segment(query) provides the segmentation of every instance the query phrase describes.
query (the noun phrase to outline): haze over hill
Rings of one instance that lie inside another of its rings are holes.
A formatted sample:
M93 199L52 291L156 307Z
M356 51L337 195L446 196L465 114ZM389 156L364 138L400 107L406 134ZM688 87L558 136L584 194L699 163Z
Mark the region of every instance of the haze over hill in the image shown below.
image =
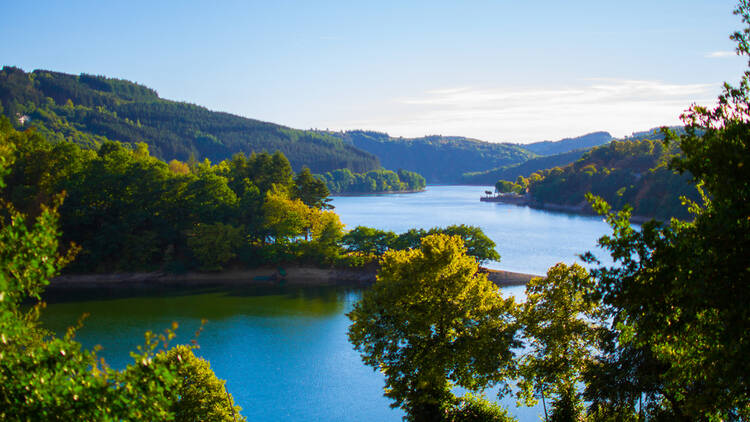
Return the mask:
M613 138L609 132L600 131L573 138L567 138L557 141L544 141L525 144L521 144L522 147L539 155L553 155L567 152L579 149L586 149L610 142Z
M523 162L536 155L518 145L501 143L491 143L463 137L448 137L437 135L414 138L395 138L380 132L355 130L343 132L325 132L343 140L358 148L378 156L384 167L394 169L404 169L422 174L429 183L458 183L463 172L480 171L503 165Z
M466 137L437 135L414 138L393 137L381 132L358 131L325 132L342 139L361 149L377 155L384 166L388 168L401 168L422 174L429 183L481 183L494 184L497 178L488 182L486 177L472 181L463 177L466 173L481 173L521 165L539 156L562 154L575 150L581 150L576 154L569 154L554 158L533 162L527 175L536 170L567 164L576 160L588 148L609 142L612 138L608 132L597 132L574 138L568 138L555 142L547 141L524 145L509 143L492 143Z

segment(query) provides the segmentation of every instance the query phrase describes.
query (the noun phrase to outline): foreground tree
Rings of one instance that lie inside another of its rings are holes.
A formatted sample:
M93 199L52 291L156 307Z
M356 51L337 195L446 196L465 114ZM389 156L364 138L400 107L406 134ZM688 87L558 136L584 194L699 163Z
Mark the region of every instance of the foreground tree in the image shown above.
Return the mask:
M175 419L179 421L203 421L232 422L242 421L246 419L239 414L240 407L235 405L232 397L225 389L225 381L218 379L211 369L209 362L194 355L192 346L179 345L157 356L157 361L167 363L176 367L177 375L181 382L178 392L180 399L172 404L170 409L175 415Z
M527 300L521 307L520 317L527 345L526 352L520 363L519 396L531 405L535 404L537 395L544 401L549 398L553 399L551 420L576 420L583 414L583 404L578 396L577 387L583 380L583 369L588 366L593 358L592 353L596 346L601 323L598 302L589 300L588 295L592 291L594 284L586 269L576 264L568 266L562 262L549 269L546 277L532 279L526 287ZM545 414L548 405L544 402Z
M176 359L168 359L156 348L174 338L174 332L170 330L161 335L146 333L146 343L131 355L134 361L120 372L110 368L97 358L96 352L83 349L73 338L74 329L70 329L63 337L56 337L42 328L39 319L42 304L30 307L24 306L23 301L38 300L49 279L58 274L60 268L71 260L77 248L70 248L66 256L58 256L57 208L60 202L58 197L51 207L41 206L39 213L33 220L16 210L13 204L0 200L0 419L11 421L53 421L88 420L105 421L144 420L241 420L230 396L201 394L201 406L193 406L187 401L190 390L210 391L218 380L206 367L197 378L191 353L181 349L182 355ZM12 159L12 144L5 142L0 131L0 189L5 187L2 180ZM228 408L233 419L214 417ZM183 417L176 409L186 407L192 409Z
M684 155L673 160L671 166L682 172L689 172L705 191L704 205L690 204L696 219L690 223L674 220L665 225L654 222L644 224L639 232L629 225L630 212L610 213L607 205L599 201L594 204L599 211L605 213L614 230L613 235L602 239L601 244L609 250L618 265L612 268L601 268L593 272L598 284L597 294L610 314L613 337L605 366L586 392L591 402L616 403L622 400L618 392L596 388L603 384L631 386L630 399L644 395L651 414L673 420L719 420L750 419L750 311L747 305L750 298L750 140L750 74L748 70L737 87L726 85L715 109L694 106L682 116L687 130L680 137L667 132L667 141L677 143ZM735 13L742 17L745 29L731 36L738 44L737 53L746 56L750 53L750 3L741 0ZM638 365L630 371L620 371L627 363Z
M421 248L402 251L389 251L384 255L375 285L365 293L348 316L353 322L348 335L365 363L384 372L386 379L385 395L394 400L393 407L401 407L406 410L410 419L417 421L439 421L445 416L445 407L454 403L451 388L455 385L474 390L505 380L513 370L513 348L518 345L515 335L517 327L512 318L513 298L502 299L496 286L479 273L476 261L467 255L461 237L438 234L422 238Z

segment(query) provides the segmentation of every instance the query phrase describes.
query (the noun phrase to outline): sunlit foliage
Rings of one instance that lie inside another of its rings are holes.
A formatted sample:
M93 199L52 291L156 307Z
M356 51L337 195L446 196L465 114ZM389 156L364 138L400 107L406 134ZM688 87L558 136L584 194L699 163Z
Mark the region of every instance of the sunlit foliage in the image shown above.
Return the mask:
M440 421L447 405L452 403L451 387L455 385L474 389L505 380L513 361L512 349L516 344L516 326L509 318L511 309L515 306L512 299L502 299L496 286L480 273L475 260L465 254L464 242L457 236L437 234L423 237L420 248L401 251L388 251L383 257L375 285L365 293L348 316L353 322L348 335L365 363L383 372L386 379L385 395L394 401L393 406L403 407L412 421Z

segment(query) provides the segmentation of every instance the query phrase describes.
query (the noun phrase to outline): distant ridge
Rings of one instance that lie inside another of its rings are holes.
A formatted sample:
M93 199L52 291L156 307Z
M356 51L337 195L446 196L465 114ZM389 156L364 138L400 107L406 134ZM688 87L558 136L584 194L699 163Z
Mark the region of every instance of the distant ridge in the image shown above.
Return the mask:
M553 155L581 149L586 149L605 144L611 141L613 138L610 133L603 131L599 131L573 138L567 138L557 141L544 141L520 145L522 147L538 155Z
M211 111L198 105L161 99L155 90L129 81L88 74L74 75L43 70L27 73L18 68L5 66L0 71L0 111L11 119L18 128L33 126L44 136L53 142L67 140L92 148L106 138L132 144L145 141L153 155L165 160L178 159L186 162L192 155L199 160L206 158L215 161L226 159L236 153L269 152L282 151L296 171L305 166L318 173L344 168L360 173L381 168L377 157L335 137L313 131L304 131L221 112Z
M460 184L462 173L481 171L506 165L523 162L536 155L519 145L503 143L492 143L464 137L435 135L416 138L394 138L385 133L372 131L355 130L343 132L322 132L329 135L335 136L354 146L377 156L384 167L391 169L403 169L419 173L431 184Z
M535 172L555 167L562 167L574 162L582 157L591 148L585 148L557 154L532 158L522 163L502 167L481 172L467 173L462 175L462 184L475 185L494 185L499 180L514 181L520 176L527 177Z

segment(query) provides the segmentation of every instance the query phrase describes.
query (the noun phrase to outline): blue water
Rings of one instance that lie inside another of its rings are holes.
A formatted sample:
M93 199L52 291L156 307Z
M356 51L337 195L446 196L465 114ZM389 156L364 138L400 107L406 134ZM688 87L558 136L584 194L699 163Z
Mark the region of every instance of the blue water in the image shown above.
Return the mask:
M49 304L44 316L48 326L59 331L76 320L84 310L91 314L76 338L89 348L99 343L104 348L100 353L112 367L121 368L131 362L127 352L143 342L143 334L146 330L161 331L177 320L180 325L175 343L190 343L203 318L208 319L197 339L200 347L196 354L209 360L217 376L228 381L226 387L243 409L242 413L251 421L400 421L401 412L391 410L382 394L383 380L379 373L364 365L347 340L348 319L345 315L361 292L332 288L284 288L260 287L254 289L223 291L191 291L161 290L130 297L125 293L70 302L63 300Z
M413 194L396 194L360 197L335 197L332 203L348 229L363 225L401 233L411 228L427 228L460 224L479 226L497 245L497 249L501 256L501 261L487 264L490 268L543 275L553 265L562 261L567 263L580 262L576 256L587 251L594 251L598 257L607 257L596 248L598 238L610 231L601 217L577 215L539 210L507 204L480 202L479 198L488 188L472 186L428 186L425 192ZM606 263L611 261L601 259Z
M404 413L389 407L390 401L382 396L383 379L381 374L364 365L347 340L348 319L345 315L360 295L360 291L338 288L260 287L240 290L178 290L98 292L95 297L50 297L44 316L47 326L59 333L75 322L84 311L91 314L76 338L88 347L98 344L105 348L99 353L114 367L122 368L129 362L128 352L143 342L145 330L161 331L176 320L179 324L177 343L189 343L204 317L207 321L198 339L201 348L195 353L209 360L218 377L227 380L227 387L249 421L399 421ZM557 261L573 262L577 254L594 248L596 239L608 230L599 218L566 215L513 206L479 202L478 198L484 189L475 187L430 187L424 193L370 197L337 197L333 202L344 223L350 228L360 224L397 231L415 227L427 228L461 223L479 225L497 244L502 260L490 267L541 274ZM538 421L541 409L513 408L512 413L523 421ZM515 287L504 291L523 299L523 287ZM514 399L503 399L503 405L514 407Z

